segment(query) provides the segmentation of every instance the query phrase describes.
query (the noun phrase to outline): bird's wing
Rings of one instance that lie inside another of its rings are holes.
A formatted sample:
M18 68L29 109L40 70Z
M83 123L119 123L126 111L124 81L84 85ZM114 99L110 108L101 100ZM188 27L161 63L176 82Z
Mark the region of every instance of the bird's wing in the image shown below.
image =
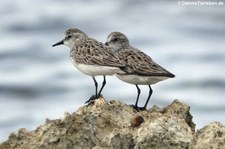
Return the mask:
M101 43L95 40L91 39L89 40L87 40L80 44L77 44L71 51L71 56L73 56L74 57L76 62L81 63L92 65L109 66L119 67L123 67L125 66L113 52L108 49Z
M118 55L119 55L120 60L121 60L128 66L127 68L127 72L131 74L134 74L146 76L161 76L174 77L174 75L156 63L152 60L152 58L139 50L131 47L127 49L120 50Z

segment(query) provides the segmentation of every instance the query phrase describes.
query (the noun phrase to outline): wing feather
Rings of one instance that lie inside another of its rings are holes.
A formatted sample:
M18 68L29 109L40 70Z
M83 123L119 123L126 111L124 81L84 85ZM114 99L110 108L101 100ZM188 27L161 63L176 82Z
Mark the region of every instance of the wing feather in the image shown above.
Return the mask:
M174 77L174 75L156 63L152 60L152 58L139 50L135 48L131 47L127 49L121 49L117 51L119 56L119 58L121 61L129 67L126 68L128 73L133 74L141 75L146 76L161 76Z
M71 51L71 56L74 57L75 61L78 63L88 64L91 65L110 66L119 67L123 67L125 66L113 52L108 49L101 43L93 39L88 39L76 45Z

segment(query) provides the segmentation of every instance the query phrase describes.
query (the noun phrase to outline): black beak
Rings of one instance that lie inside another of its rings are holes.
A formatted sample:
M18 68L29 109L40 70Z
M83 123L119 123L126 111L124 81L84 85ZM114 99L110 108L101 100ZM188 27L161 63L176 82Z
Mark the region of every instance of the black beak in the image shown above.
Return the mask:
M106 42L105 45L108 46L109 46L108 42Z
M53 45L52 46L52 47L64 44L64 40L60 41L56 43Z

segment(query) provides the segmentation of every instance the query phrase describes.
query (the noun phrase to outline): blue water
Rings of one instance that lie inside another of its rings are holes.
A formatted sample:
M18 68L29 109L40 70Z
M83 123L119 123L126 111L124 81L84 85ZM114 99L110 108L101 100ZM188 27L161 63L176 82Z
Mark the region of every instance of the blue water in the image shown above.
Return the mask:
M63 117L64 112L74 112L78 107L83 106L85 101L94 93L94 85L91 77L84 75L74 68L69 59L69 48L62 46L53 48L50 46L63 38L65 30L70 27L76 27L82 30L90 36L105 43L107 34L113 31L121 31L127 35L132 45L140 49L149 55L158 63L176 75L176 78L164 81L152 86L154 92L149 104L149 108L153 105L163 107L171 103L174 99L178 99L183 102L191 106L191 112L194 118L193 120L199 128L213 121L219 121L225 125L225 78L225 10L224 6L179 6L176 1L125 0L123 1L116 0L102 1L98 0L94 1L73 0L57 1L51 0L29 1L25 0L21 1L2 0L0 7L0 99L0 141L5 141L11 132L15 132L22 127L30 130L35 129L38 125L43 124L46 118L53 119ZM107 100L118 99L128 104L134 104L136 96L136 90L135 86L124 83L118 80L114 77L107 77L107 87L102 91ZM143 86L140 104L144 104L148 93L148 87ZM101 81L101 76L97 80Z

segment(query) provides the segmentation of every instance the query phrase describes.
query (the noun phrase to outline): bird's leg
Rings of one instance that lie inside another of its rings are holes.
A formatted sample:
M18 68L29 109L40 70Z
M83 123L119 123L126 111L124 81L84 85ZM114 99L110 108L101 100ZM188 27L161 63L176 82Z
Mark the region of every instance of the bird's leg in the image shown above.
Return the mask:
M144 107L138 109L142 110L146 110L146 108L150 99L151 95L152 95L153 91L150 85L148 85L149 87L149 94L145 104Z
M134 86L136 86L138 95L137 94L136 102L134 106L134 108L138 110L138 102L141 91L137 84Z
M107 77L103 76L103 80L102 85L99 91L97 97L98 95L98 99L101 95L101 93L103 89L106 84L106 78Z
M97 92L98 88L98 84L94 76L92 76L93 82L94 80L95 88L95 97L97 100L98 96L98 92L97 94L98 90Z
M91 96L90 99L85 102L86 103L90 103L96 99L98 98L98 90L97 92L98 88L98 84L94 76L92 76L93 82L94 80L95 90L95 95Z

